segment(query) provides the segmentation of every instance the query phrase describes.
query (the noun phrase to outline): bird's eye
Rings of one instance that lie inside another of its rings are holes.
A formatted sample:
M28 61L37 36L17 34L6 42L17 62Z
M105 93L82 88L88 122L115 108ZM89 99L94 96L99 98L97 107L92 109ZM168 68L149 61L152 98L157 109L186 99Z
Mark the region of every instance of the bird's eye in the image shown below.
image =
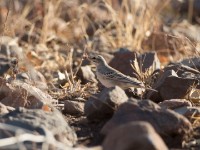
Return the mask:
M96 57L91 58L94 59L96 59Z

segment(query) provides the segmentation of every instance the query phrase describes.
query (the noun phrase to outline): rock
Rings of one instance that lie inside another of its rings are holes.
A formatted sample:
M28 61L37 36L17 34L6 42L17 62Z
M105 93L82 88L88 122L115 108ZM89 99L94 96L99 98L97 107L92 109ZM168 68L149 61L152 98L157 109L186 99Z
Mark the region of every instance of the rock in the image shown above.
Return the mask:
M30 34L26 33L23 33L23 35L21 35L20 40L20 42L24 41L22 42L33 43L39 43L39 40L40 36L38 34L34 33L28 33Z
M152 66L154 70L160 69L160 62L159 60L156 52L148 52L146 53L145 53L139 56L138 57L139 67L140 65L143 73L144 71L144 73L149 69L150 69Z
M187 66L196 70L200 71L200 58L198 57L195 57L191 58L185 59L180 62L180 64Z
M164 101L159 103L158 105L162 108L167 109L173 109L171 110L178 108L188 106L192 107L190 106L192 106L191 102L185 99L173 99L169 100L164 100Z
M153 102L149 100L141 100L141 101L134 99L129 99L129 101L124 103L120 105L118 109L113 116L104 126L101 131L102 134L107 135L114 129L121 125L132 122L133 121L145 121L150 123L154 128L159 135L164 139L165 143L169 146L175 146L179 147L185 134L192 130L192 127L190 122L184 117L173 111L167 109L163 109L159 106Z
M189 100L181 99L172 99L170 100L166 100L162 102L161 102L158 104L161 108L166 109L170 109L186 117L190 120L193 120L195 116L196 117L200 117L200 109L197 107L192 107L192 105L190 101Z
M46 91L48 88L46 80L42 73L41 73L38 71L32 68L27 72L19 73L16 75L16 79L31 85L33 85L38 88L44 91Z
M50 136L52 134L55 139L56 140L66 144L70 146L73 146L77 141L77 137L74 131L72 130L59 111L55 109L54 108L52 112L46 112L40 109L29 109L21 108L21 107L11 112L0 117L0 122L5 124L14 126L15 128L19 128L26 133L30 133L38 135ZM1 137L10 137L11 133L10 135L5 132L2 132L2 128L0 132L1 133Z
M85 84L89 82L89 81L92 82L90 81L97 83L97 81L95 77L95 75L92 71L90 66L82 66L78 72L77 76L78 74L78 76L81 80L83 84Z
M172 109L173 111L184 116L190 120L192 122L198 118L200 117L200 108L196 107L188 106L184 106L180 107Z
M158 80L153 86L152 88L158 91L158 92L151 91L147 93L147 97L155 102L160 102L169 99L182 99L187 98L188 95L191 90L191 87L196 85L198 84L198 80L190 78L184 78L178 77L176 73L172 70L167 70L169 71L164 72Z
M109 65L114 68L126 75L133 77L137 77L133 74L134 71L130 64L130 61L135 60L137 56L138 55L134 52L132 52L129 50L124 48L120 48L117 52L114 53L114 58L110 61Z
M188 14L190 10L191 12L190 20L191 19L192 19L191 22L192 20L197 22L198 24L199 20L198 22L198 17L200 14L200 4L199 0L193 0L191 4L191 1L189 0L171 0L170 3L172 7L173 11L175 11L175 12L180 14L181 16L179 17L183 18L187 18L186 17ZM187 7L191 5L192 7ZM188 32L188 33L189 34L191 32ZM187 28L185 30L187 31L189 30L186 30ZM191 8L191 10L189 9Z
M160 62L158 58L156 53L155 52L151 52L145 53L141 55L138 56L138 54L134 52L129 51L129 50L124 48L120 48L117 52L114 53L114 58L110 61L109 65L114 68L118 70L126 75L133 77L138 77L133 73L136 73L134 69L132 67L130 63L131 63L131 61L137 60L139 66L141 66L142 73L148 70L152 65L153 67L153 71L157 69L160 69Z
M11 111L14 111L15 109L16 108L10 107L5 105L0 102L0 115L8 113Z
M84 103L86 102L82 101L79 101L75 99L76 100L65 100L64 103L64 113L65 113L72 115L76 115L74 116L78 115L82 115L84 112Z
M103 143L103 149L106 150L135 150L133 149L142 150L168 150L167 146L165 144L161 138L155 131L154 129L148 122L136 121L137 122L133 122L127 123L116 128L111 131L106 137Z
M77 147L72 150L102 150L104 149L100 146L95 146L93 147Z
M10 62L8 61L11 61L7 58L3 56L0 56L0 76L3 76L10 68Z
M200 108L196 107L185 107L185 111L186 112L182 113L182 115L183 115L189 119L191 120L195 120L200 117ZM176 112L181 114L180 112L180 109L179 110L175 110L173 111L177 111ZM182 111L181 112L183 112L183 108Z
M110 118L117 109L119 106L121 104L127 101L128 99L128 98L123 90L119 87L115 86L115 87L107 89L108 88L104 88L99 94L92 96L87 100L85 104L84 111L88 119L92 121L99 120L103 119Z
M19 59L23 58L24 54L23 56L23 51L21 47L19 47L18 42L18 38L13 38L6 36L0 36L1 40L2 38L0 45L0 76L2 76L11 68L12 64L12 60L15 59Z
M188 99L192 101L193 103L197 103L198 104L199 103L200 95L200 88L199 90L200 86L200 85L196 85L198 86L196 88L192 88L192 89L189 95L188 94ZM196 89L197 88L199 89Z
M42 108L44 104L45 106L46 104L48 105L53 103L57 103L57 100L54 100L51 96L37 88L29 84L23 82L19 80L14 80L10 81L10 83L5 80L6 79L0 78L0 83L1 87L0 98L1 103L7 106L10 106L15 108L19 107L34 108Z
M199 75L200 73L199 71L195 69L185 65L178 63L174 63L176 64L171 64L164 68L164 72L167 72L169 70L174 70L178 76L182 77L183 74L187 72L197 75Z
M20 57L20 54L22 54L22 49L23 48L19 47L18 42L18 38L12 38L8 36L1 36L0 38L2 39L0 45L1 49L0 54L5 56L8 57L8 56L11 57Z

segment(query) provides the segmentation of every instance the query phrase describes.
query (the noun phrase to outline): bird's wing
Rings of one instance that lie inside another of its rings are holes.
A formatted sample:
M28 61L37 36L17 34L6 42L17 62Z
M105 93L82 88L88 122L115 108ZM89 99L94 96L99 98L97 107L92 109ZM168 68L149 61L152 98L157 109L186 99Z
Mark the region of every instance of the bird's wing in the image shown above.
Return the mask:
M130 77L125 75L118 71L113 69L110 69L108 70L103 74L104 78L111 80L120 81L120 82L129 83L137 85L142 85L142 83L136 79Z

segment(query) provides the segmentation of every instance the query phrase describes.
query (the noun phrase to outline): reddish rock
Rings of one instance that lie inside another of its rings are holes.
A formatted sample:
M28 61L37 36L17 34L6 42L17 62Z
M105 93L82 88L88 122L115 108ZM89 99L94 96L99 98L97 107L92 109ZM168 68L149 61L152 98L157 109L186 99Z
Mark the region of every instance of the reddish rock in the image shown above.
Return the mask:
M173 99L169 100L164 100L164 101L159 103L158 105L162 108L167 109L173 109L171 110L178 108L186 106L192 106L191 102L185 99Z
M161 138L156 132L154 129L148 122L143 122L138 121L134 122L131 122L120 126L112 130L106 137L103 143L103 149L106 150L168 150L167 146L165 144Z
M143 100L129 99L129 101L122 104L120 106L113 116L105 125L102 129L101 132L102 134L107 135L114 129L121 125L134 121L144 121L149 122L160 135L164 140L168 146L175 146L179 147L181 144L184 135L190 131L191 131L192 127L190 122L184 117L173 111L167 109L163 109L159 106L153 102L149 100Z
M76 134L66 121L61 113L56 109L52 108L52 111L48 112L41 109L26 109L21 107L9 113L0 116L0 123L3 123L7 125L12 125L13 127L9 134L8 130L9 128L4 129L4 128L0 129L0 133L1 137L7 138L9 138L13 135L14 137L16 133L14 129L18 130L17 129L21 130L20 134L26 133L36 135L42 135L45 137L55 141L58 141L69 146L71 146L75 145L77 141L77 137ZM42 149L42 144L40 143L35 143L35 145L34 145L36 149ZM24 145L28 146L29 144L25 142ZM30 150L30 146L29 148L25 147ZM19 149L18 144L16 144Z
M128 98L125 93L120 87L116 86L108 89L106 88L98 94L90 97L89 100L86 101L84 109L86 115L89 120L99 120L103 119L110 118L117 109L119 106L121 104L127 101L128 99Z
M78 115L82 115L84 112L84 102L79 101L77 100L78 101L74 100L75 101L70 100L66 100L64 103L64 113L66 113L72 115L76 115L74 116Z
M120 48L122 49L118 49L120 50L114 53L114 58L110 61L109 65L114 68L126 75L133 77L136 77L133 72L134 72L133 68L131 67L130 62L135 59L136 59L137 55L135 52L132 52L127 49L123 48Z

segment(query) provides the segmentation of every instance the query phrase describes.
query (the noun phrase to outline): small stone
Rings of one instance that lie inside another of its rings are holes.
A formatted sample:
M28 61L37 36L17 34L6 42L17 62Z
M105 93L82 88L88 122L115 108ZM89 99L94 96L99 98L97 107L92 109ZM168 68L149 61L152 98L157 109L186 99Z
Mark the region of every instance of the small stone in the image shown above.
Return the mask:
M106 137L103 143L103 149L106 150L135 150L133 149L142 150L168 150L167 146L165 144L161 138L156 132L152 126L148 122L136 121L137 122L133 122L127 123L116 128L111 131Z
M64 113L66 113L72 115L76 115L74 116L78 115L82 115L84 112L84 102L73 100L74 101L70 100L65 100L64 103Z
M185 99L172 99L168 100L164 100L164 101L159 103L158 105L162 108L167 109L173 109L171 110L178 108L188 106L192 106L191 102Z
M8 106L5 105L0 102L0 115L8 113L11 111L14 111L15 109L15 108Z
M86 115L89 120L99 120L103 119L110 118L117 109L119 106L121 104L127 101L128 99L127 95L125 93L120 87L116 86L115 87L107 89L108 88L104 88L99 94L92 96L86 101L84 110Z
M187 107L187 108L184 114L183 115L189 119L191 120L197 118L199 118L200 116L200 108L196 107Z
M82 66L78 72L77 76L78 74L78 76L81 80L83 84L85 84L89 82L89 81L92 82L90 81L97 83L97 81L95 77L95 75L92 71L90 66L86 65L88 66Z
M82 147L76 147L72 150L102 150L104 149L100 146L89 147L85 147L81 146Z
M200 70L200 58L198 57L195 57L191 58L185 59L180 62L180 64L182 64L186 66L190 67L196 70Z

